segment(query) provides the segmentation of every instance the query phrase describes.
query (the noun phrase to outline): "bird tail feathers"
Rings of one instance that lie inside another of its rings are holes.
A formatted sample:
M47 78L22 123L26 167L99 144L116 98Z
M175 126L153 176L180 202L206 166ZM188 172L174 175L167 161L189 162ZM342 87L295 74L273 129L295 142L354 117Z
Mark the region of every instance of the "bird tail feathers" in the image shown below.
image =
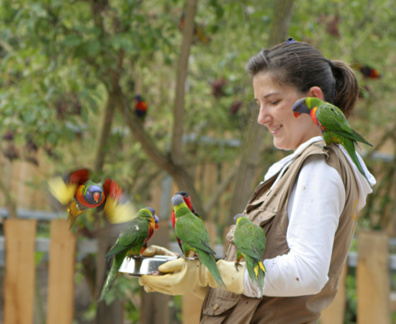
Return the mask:
M213 254L209 254L205 252L198 250L197 249L197 254L200 261L204 266L206 266L209 271L219 286L221 288L225 289L226 287L221 276L219 271L217 267L216 261Z

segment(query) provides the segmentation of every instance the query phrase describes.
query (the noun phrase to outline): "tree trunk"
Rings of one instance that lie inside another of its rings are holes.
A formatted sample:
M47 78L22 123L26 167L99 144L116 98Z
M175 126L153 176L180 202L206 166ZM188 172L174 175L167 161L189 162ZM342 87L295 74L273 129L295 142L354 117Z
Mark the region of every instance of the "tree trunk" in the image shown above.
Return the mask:
M182 151L182 144L184 107L185 85L188 67L188 59L192 42L194 23L194 17L198 0L189 0L187 6L180 57L177 75L177 79L173 119L174 119L171 150L171 156L166 156L160 151L152 140L147 134L140 123L136 119L127 100L123 99L124 103L121 109L128 126L136 140L140 142L142 148L157 166L170 174L180 189L189 192L195 208L200 215L205 219L205 215L200 196L194 184L194 180L184 165L184 161Z
M257 124L258 110L253 110L250 117L249 124L246 135L243 141L242 148L242 158L240 163L232 198L230 206L229 217L227 218L226 225L232 224L234 215L242 212L253 190L252 184L257 166L263 148L264 126ZM281 0L276 1L273 24L271 29L268 43L269 47L286 40L291 17L294 0Z
M115 78L113 80L106 106L103 115L101 128L98 134L95 156L94 173L98 174L102 171L105 160L107 141L109 137L116 104L120 105L119 102L118 87L117 82L119 81ZM99 229L98 242L98 249L96 259L96 279L95 300L99 297L111 263L107 262L106 261L105 255L116 240L121 229L120 225L107 223L106 226ZM121 324L123 321L123 306L121 300L115 299L109 306L103 301L97 304L95 324Z
M174 120L172 138L172 145L171 149L172 153L172 159L176 165L180 165L183 163L182 146L182 141L184 117L185 84L188 70L188 62L193 36L195 11L196 13L197 0L188 0L187 5L185 19L183 30L183 37L177 71L176 85L174 109L173 114Z

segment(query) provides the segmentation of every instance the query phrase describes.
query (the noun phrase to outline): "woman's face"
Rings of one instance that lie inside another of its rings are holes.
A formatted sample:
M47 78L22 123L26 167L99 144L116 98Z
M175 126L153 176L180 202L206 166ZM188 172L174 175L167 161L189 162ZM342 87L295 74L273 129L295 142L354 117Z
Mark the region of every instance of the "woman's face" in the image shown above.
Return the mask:
M292 107L296 100L308 96L315 96L309 93L311 92L303 93L298 92L296 88L289 86L283 86L273 81L268 73L259 73L253 77L254 98L260 108L258 119L258 123L266 126L273 136L273 143L276 148L286 150L295 150L300 145L313 137L321 135L321 131L314 123L309 115L304 114L297 118L293 115Z

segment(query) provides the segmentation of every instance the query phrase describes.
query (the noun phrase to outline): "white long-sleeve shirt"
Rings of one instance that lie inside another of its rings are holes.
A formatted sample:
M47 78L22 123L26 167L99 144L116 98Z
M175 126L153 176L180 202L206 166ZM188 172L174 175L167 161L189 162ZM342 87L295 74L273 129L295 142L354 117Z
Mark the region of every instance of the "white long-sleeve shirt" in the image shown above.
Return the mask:
M341 178L337 171L326 163L324 156L311 156L304 162L290 196L287 208L289 223L286 235L286 239L290 250L287 254L264 260L264 264L267 270L262 293L251 281L246 270L245 272L244 283L245 288L244 295L252 297L270 296L285 297L308 295L319 293L328 281L328 275L334 238L340 216L343 210L345 202L345 189ZM269 179L290 163L294 158L298 154L313 142L322 140L321 136L315 137L304 143L292 154L271 166L263 180ZM342 150L348 159L359 182L359 202L358 211L364 207L367 195L372 191L366 180L349 157L345 150ZM360 159L362 165L371 184L375 185L375 179L368 171L362 159Z

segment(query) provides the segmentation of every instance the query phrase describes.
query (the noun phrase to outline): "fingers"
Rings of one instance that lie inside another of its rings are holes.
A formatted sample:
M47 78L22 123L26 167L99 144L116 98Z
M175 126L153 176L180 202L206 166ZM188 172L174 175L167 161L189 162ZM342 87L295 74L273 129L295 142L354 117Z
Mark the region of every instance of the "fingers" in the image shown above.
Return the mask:
M169 276L161 276L143 275L139 280L139 285L143 286L144 290L148 293L153 292L157 292L170 295L173 295L172 290L172 286L169 282L169 278L165 278Z
M148 247L143 251L142 255L146 257L150 257L156 255L154 254L159 254L155 252L157 251L156 247L158 246L154 245L152 245Z
M142 254L143 256L147 257L151 257L155 255L160 255L173 256L177 256L177 254L172 252L167 249L160 246L154 245L148 246Z
M169 261L163 264L158 267L158 270L163 273L178 272L182 270L185 265L186 261L185 259L181 258L171 261Z

